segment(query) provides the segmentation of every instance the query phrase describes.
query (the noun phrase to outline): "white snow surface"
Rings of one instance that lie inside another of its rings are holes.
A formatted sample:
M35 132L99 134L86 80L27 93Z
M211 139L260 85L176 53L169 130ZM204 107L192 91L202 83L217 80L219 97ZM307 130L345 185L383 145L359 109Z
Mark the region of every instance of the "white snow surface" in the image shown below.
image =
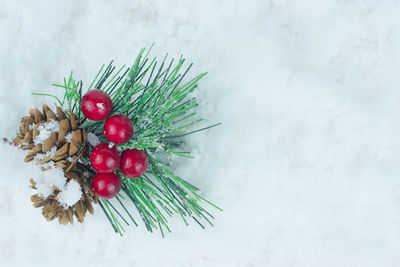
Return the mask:
M215 227L202 230L193 221L187 228L177 216L169 220L173 232L163 239L158 233L150 234L141 223L139 228L131 226L122 238L113 233L98 205L93 216L88 216L84 224L62 227L56 222L46 222L38 209L32 208L28 178L41 176L39 168L23 162L24 153L6 144L0 143L0 218L0 260L2 266L270 266L338 267L400 266L400 75L400 2L392 0L314 0L292 1L249 0L159 1L150 0L88 1L26 1L2 1L0 12L0 57L3 63L0 68L0 137L12 137L18 130L20 118L42 102L53 104L54 98L31 96L32 92L54 93L61 97L61 89L52 88L51 83L63 84L63 78L71 71L88 86L102 64L106 64L112 59L119 65L132 63L140 48L156 43L152 54L161 57L167 52L176 58L183 54L194 64L191 75L207 71L208 75L199 83L200 113L210 123L222 122L222 126L187 138L195 155L195 160L176 160L174 171L202 189L205 197L223 208L224 212L209 209L215 216Z

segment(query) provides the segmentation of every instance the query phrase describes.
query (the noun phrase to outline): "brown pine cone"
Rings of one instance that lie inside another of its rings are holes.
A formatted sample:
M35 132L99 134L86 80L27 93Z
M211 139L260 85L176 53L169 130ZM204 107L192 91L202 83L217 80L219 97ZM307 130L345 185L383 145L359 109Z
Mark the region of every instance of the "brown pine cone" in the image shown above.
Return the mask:
M40 191L31 197L34 207L38 208L42 208L42 215L49 221L58 218L60 224L65 225L73 222L74 215L81 224L88 210L91 214L94 212L92 202L97 203L98 199L91 188L90 181L90 170L86 169L84 165L78 162L79 158L86 152L86 138L85 131L79 128L80 124L75 114L70 111L68 115L64 113L61 107L56 106L56 113L51 110L48 106L44 104L41 111L36 108L30 110L30 115L22 118L20 125L20 130L13 142L22 149L29 150L24 162L33 162L37 165L40 165L43 171L47 171L55 168L63 169L65 181L64 187L51 184L39 184L52 192L52 194L44 195ZM74 204L63 202L61 196L68 185L73 183L78 187L78 191L81 195L80 199ZM38 189L37 183L40 182L30 179L32 189Z
M33 161L38 165L42 165L42 169L49 169L53 166L63 168L68 167L78 155L85 146L86 137L84 131L78 128L79 122L76 115L70 111L68 117L59 106L56 106L57 116L47 105L43 105L43 112L36 108L30 110L30 116L23 117L20 124L20 131L14 140L14 144L25 150L29 151L24 162L29 162Z

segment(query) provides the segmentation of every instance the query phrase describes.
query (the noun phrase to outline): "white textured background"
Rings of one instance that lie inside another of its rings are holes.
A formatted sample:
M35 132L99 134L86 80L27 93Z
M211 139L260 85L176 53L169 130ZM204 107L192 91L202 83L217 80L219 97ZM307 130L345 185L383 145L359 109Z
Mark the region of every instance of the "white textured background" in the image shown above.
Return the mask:
M223 122L223 127L191 137L197 159L180 165L177 171L202 188L207 197L226 209L223 213L217 213L216 227L203 231L193 224L189 228L177 221L172 223L174 232L164 239L157 234L148 234L144 227L133 228L122 238L114 234L100 211L83 225L64 227L44 221L39 210L33 208L29 200L28 180L37 170L23 162L24 154L4 144L0 145L0 266L281 266L361 266L400 266L400 52L400 2L387 0L265 1L261 0L148 1L17 1L0 0L0 136L12 137L16 132L20 119L32 106L51 100L29 95L33 91L52 91L51 83L60 81L71 70L84 81L90 81L100 65L114 59L118 64L131 63L140 48L156 43L153 55L162 56L166 51L177 58L182 52L189 61L196 64L191 75L207 70L209 74L200 84L204 115L212 122Z

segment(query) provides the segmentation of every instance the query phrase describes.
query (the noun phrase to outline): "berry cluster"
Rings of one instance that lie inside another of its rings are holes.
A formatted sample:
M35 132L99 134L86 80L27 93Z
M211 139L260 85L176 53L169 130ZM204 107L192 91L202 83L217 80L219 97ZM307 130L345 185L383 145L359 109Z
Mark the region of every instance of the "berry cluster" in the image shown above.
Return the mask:
M92 186L95 193L102 198L109 199L115 196L121 190L121 178L116 172L118 168L126 177L136 178L142 176L146 171L148 167L148 157L144 150L131 149L123 151L121 155L114 144L123 144L130 140L133 134L134 130L132 122L127 116L120 114L108 117L111 113L112 109L112 100L103 90L93 89L86 93L82 98L81 105L81 109L84 115L89 119L96 121L106 120L104 124L104 133L106 137L111 143L103 143L94 147L90 155L90 161L93 168L97 173L93 179Z

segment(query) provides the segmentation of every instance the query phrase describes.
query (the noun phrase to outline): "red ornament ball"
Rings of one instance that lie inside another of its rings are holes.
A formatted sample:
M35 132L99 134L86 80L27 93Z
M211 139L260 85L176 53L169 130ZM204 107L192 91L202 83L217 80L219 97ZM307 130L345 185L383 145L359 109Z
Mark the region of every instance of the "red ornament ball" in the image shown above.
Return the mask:
M106 93L101 90L97 89L92 89L85 94L82 98L81 103L81 109L84 115L88 118L95 121L100 121L106 119L112 111L112 101L110 97Z
M120 156L118 151L116 147L106 143L102 143L93 148L93 149L90 155L90 161L92 166L97 172L104 173L112 173L118 169L120 162Z
M92 187L94 191L97 195L98 197L106 199L109 199L115 196L120 191L121 187L121 180L119 176L115 173L97 173L94 177L92 183Z
M135 178L138 177L142 176L146 171L148 167L149 162L147 154L143 150L131 149L130 150L126 150L122 153L120 170L124 174L129 177Z
M120 114L118 114L107 119L104 126L104 132L106 137L109 141L114 143L117 144L121 144L126 142L132 137L133 133L133 125L131 121L127 116Z

